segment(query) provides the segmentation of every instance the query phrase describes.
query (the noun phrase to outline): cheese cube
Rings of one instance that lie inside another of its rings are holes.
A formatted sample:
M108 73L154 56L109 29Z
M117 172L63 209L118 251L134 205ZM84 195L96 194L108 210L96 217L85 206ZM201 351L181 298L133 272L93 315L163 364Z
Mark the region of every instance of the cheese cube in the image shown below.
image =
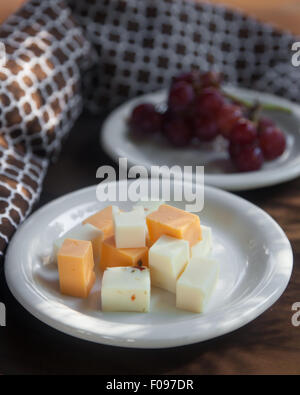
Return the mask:
M189 243L185 240L176 239L170 236L162 235L155 244L153 244L149 251L149 263L152 285L169 291L175 293L176 289L176 281L185 268L189 261L190 252Z
M137 209L141 207L143 207L144 211L144 215L146 219L146 216L155 211L161 206L159 205L165 204L165 202L161 200L139 200L133 207L133 209ZM146 245L149 246L149 244L153 244L150 239L149 237L148 228L146 223L145 221L146 241Z
M109 206L104 209L100 211L89 217L83 221L83 224L90 224L94 226L102 231L104 236L104 239L113 235L114 234L113 213L113 212L117 212L119 211L118 207L114 206Z
M141 206L129 212L121 212L113 214L114 222L115 240L117 248L137 248L146 246L146 226L143 207Z
M203 312L217 281L219 273L219 264L215 261L207 258L193 257L183 273L178 280L176 286L176 308L182 309L198 313Z
M114 268L108 268L104 273L102 282L101 293L102 311L136 312L148 312L150 308L150 278L149 269L145 267L133 268L135 267L116 267Z
M145 212L145 215L149 215L151 213L155 211L163 204L165 204L165 202L161 200L140 200L132 207L134 208L143 207Z
M146 234L146 246L149 248L154 244L150 239L147 231Z
M96 265L100 259L101 253L101 249L103 238L103 232L99 229L92 225L88 223L84 225L80 224L71 229L62 236L55 240L53 248L55 261L57 257L57 254L63 243L66 238L71 239L91 241L93 248L93 254Z
M114 235L104 240L102 244L102 249L100 262L100 266L103 271L108 267L129 266L148 266L148 247L132 248L119 249L116 247Z
M152 242L154 242L160 238L163 234L173 237L186 240L190 243L190 246L192 246L202 239L201 232L200 221L198 216L180 209L167 205L161 205L158 209L147 216L146 219L149 232L149 236Z
M203 225L201 225L202 235L202 240L196 244L192 247L192 257L203 257L207 256L210 252L212 248L212 233L211 228Z
M70 239L65 239L57 255L60 289L62 293L67 295L84 298L88 296L95 281L94 265L92 243L89 241Z

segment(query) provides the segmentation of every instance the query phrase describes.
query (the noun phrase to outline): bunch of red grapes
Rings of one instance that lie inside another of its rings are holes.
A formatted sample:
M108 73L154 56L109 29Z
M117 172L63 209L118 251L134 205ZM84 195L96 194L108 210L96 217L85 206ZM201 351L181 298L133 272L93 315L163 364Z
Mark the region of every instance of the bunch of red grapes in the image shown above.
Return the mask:
M261 168L265 160L269 161L278 157L284 152L286 145L285 135L270 119L254 117L255 111L245 108L244 104L230 98L222 91L220 74L213 72L201 73L197 71L192 71L177 76L173 78L169 92L166 111L162 112L154 105L150 103L142 103L134 108L129 120L130 129L133 133L144 136L160 133L173 145L179 147L187 146L191 141L210 142L220 135L228 141L228 147L229 155L236 168L240 171L253 171Z

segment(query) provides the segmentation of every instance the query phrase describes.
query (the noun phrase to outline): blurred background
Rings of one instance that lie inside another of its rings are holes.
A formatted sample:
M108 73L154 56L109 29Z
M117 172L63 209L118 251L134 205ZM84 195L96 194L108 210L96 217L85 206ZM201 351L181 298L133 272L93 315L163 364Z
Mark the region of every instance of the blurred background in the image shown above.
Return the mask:
M63 153L55 164L49 168L44 187L42 197L43 202L79 187L95 183L95 169L102 163L111 163L111 161L100 148L98 140L100 124L93 116L79 118L68 140L68 144L63 146ZM263 22L266 22L277 28L297 35L300 34L300 0L216 0L206 1L198 0L199 3L206 3L224 5L234 10L241 11ZM0 0L0 22L3 22L8 16L19 8L27 0ZM74 171L74 165L79 178L68 178L67 183L62 177L59 181L56 176L57 172L64 170L64 174ZM105 49L106 61L113 63L114 59L108 57L109 51L114 46L108 42ZM80 10L80 1L67 0L72 4L77 5ZM76 167L76 158L86 159ZM109 95L113 96L114 90L109 88ZM82 140L82 129L85 129L85 138ZM104 70L100 69L98 73L101 77ZM265 79L270 78L269 73L265 73ZM79 186L77 179L83 180ZM130 63L123 65L130 68ZM119 74L122 67L118 66ZM117 62L121 63L120 57ZM246 75L250 74L247 69ZM111 76L107 74L108 80ZM165 72L169 75L170 71ZM164 72L161 68L160 72Z

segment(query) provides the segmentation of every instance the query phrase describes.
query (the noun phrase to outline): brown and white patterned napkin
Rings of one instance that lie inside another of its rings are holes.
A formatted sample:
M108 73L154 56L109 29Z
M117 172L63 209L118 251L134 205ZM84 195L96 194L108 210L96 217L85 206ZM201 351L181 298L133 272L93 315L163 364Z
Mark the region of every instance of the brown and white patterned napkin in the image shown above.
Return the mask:
M119 104L131 97L167 86L174 74L192 68L204 70L212 69L223 72L228 81L247 87L277 94L296 101L300 101L300 69L291 65L291 46L294 41L300 41L291 35L277 31L271 27L239 13L205 3L188 0L30 0L27 4L0 27L0 40L5 44L7 60L0 73L0 257L4 252L5 248L16 227L28 214L39 195L43 179L50 159L58 153L64 138L71 128L82 107L80 85L83 81L83 95L85 106L91 111L103 116ZM81 75L80 70L86 68L93 53L97 54L94 66L89 68Z
M69 8L60 0L29 1L29 2L0 27L0 40L4 45L6 55L1 57L0 80L0 256L3 256L6 245L17 227L31 210L40 193L43 179L50 159L58 154L63 140L81 111L82 103L80 92L80 68L85 66L90 52L90 43L84 39L82 31L74 21Z

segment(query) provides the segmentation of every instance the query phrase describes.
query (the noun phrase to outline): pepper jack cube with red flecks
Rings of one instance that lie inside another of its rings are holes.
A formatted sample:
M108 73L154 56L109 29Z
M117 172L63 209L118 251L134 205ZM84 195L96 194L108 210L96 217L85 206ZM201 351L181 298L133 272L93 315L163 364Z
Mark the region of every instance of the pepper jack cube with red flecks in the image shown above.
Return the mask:
M102 311L109 312L148 312L150 308L150 270L146 267L143 266L139 267L117 267L107 268L104 272L102 281L101 294Z

